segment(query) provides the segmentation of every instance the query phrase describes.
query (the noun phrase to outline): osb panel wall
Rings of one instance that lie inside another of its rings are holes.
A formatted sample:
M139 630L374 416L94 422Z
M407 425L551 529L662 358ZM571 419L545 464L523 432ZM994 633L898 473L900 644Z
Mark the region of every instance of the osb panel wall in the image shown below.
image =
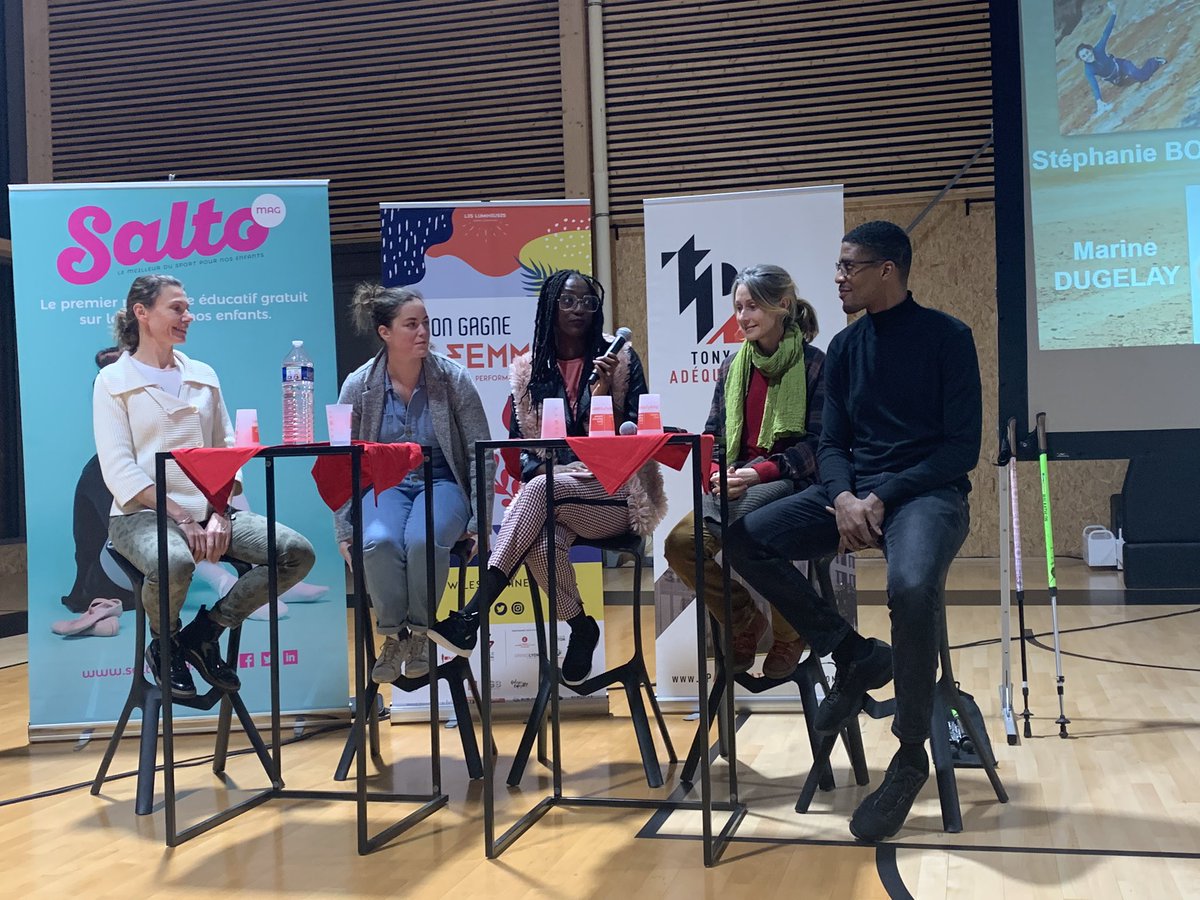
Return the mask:
M974 331L983 381L984 429L980 463L972 474L972 528L960 555L968 557L995 557L998 553L998 474L995 466L998 376L995 298L994 207L985 201L971 204L969 215L963 199L946 199L920 223L914 233L914 266L909 285L920 303L946 311L967 323ZM1084 525L1108 523L1110 495L1120 491L1126 463L1122 461L1058 461L1051 464L1050 473L1056 551L1063 556L1081 556ZM646 358L644 229L630 226L617 229L614 242L615 320L634 330L636 350ZM1044 554L1039 477L1037 463L1020 463L1019 470L1023 551L1030 560ZM847 202L846 229L875 218L885 218L906 226L921 212L923 204L905 203L884 205Z

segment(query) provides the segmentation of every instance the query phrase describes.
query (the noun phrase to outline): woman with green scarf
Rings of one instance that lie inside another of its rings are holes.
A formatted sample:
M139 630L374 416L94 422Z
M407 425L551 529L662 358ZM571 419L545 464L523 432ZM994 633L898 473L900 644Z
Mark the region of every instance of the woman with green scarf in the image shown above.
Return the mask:
M727 484L730 522L774 500L803 489L818 480L816 454L824 402L823 362L826 354L809 344L819 331L815 311L808 302L798 297L794 279L779 266L763 264L745 268L735 279L732 290L734 314L746 338L737 352L727 357L721 367L705 432L723 437L729 466ZM731 584L733 614L730 662L735 673L745 672L753 665L760 641L771 624L774 639L763 665L764 676L784 679L792 674L807 644L773 607L770 624L742 584L734 580ZM709 479L713 491L705 497L703 563L706 605L720 621L723 606L722 571L714 556L720 551L719 476L715 463ZM679 579L695 590L694 518L691 512L673 528L665 543L665 555Z

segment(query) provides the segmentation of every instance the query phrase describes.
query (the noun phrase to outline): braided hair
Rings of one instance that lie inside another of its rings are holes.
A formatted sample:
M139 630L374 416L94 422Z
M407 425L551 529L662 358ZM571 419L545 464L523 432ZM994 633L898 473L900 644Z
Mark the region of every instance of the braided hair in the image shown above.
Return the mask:
M559 298L572 276L583 280L591 291L601 300L601 306L593 313L585 353L585 377L590 374L593 358L603 354L607 346L604 337L603 301L605 294L603 286L592 277L576 270L557 270L545 278L539 291L532 350L532 371L527 393L539 401L552 391L556 382L560 378L554 326Z

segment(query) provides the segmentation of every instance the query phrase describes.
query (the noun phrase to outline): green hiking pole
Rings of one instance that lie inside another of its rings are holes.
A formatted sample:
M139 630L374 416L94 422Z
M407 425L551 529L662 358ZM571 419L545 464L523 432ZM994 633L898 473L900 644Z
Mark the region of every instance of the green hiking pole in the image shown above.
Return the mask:
M1060 710L1060 715L1056 721L1059 726L1059 737L1068 738L1067 725L1071 721L1065 716L1064 699L1064 679L1062 667L1059 629L1057 611L1057 595L1048 472L1046 424L1046 413L1038 413L1036 419L1036 427L1039 452L1039 461L1043 506L1049 596L1051 605L1057 691Z

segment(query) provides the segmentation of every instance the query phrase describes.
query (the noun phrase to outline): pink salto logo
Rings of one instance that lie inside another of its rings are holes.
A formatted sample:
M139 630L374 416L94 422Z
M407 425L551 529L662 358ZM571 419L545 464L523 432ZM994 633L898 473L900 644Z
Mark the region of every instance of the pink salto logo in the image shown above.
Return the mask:
M68 217L67 228L74 245L66 247L57 257L57 270L64 280L75 285L93 284L108 274L114 262L123 266L157 263L165 259L182 260L194 255L210 257L228 248L238 252L254 251L264 244L272 227L281 223L286 213L281 200L274 195L264 194L250 205L227 214L217 209L215 199L204 200L192 211L189 202L179 201L172 204L165 225L162 218L145 222L130 220L115 227L111 214L99 205L88 205L77 208Z

